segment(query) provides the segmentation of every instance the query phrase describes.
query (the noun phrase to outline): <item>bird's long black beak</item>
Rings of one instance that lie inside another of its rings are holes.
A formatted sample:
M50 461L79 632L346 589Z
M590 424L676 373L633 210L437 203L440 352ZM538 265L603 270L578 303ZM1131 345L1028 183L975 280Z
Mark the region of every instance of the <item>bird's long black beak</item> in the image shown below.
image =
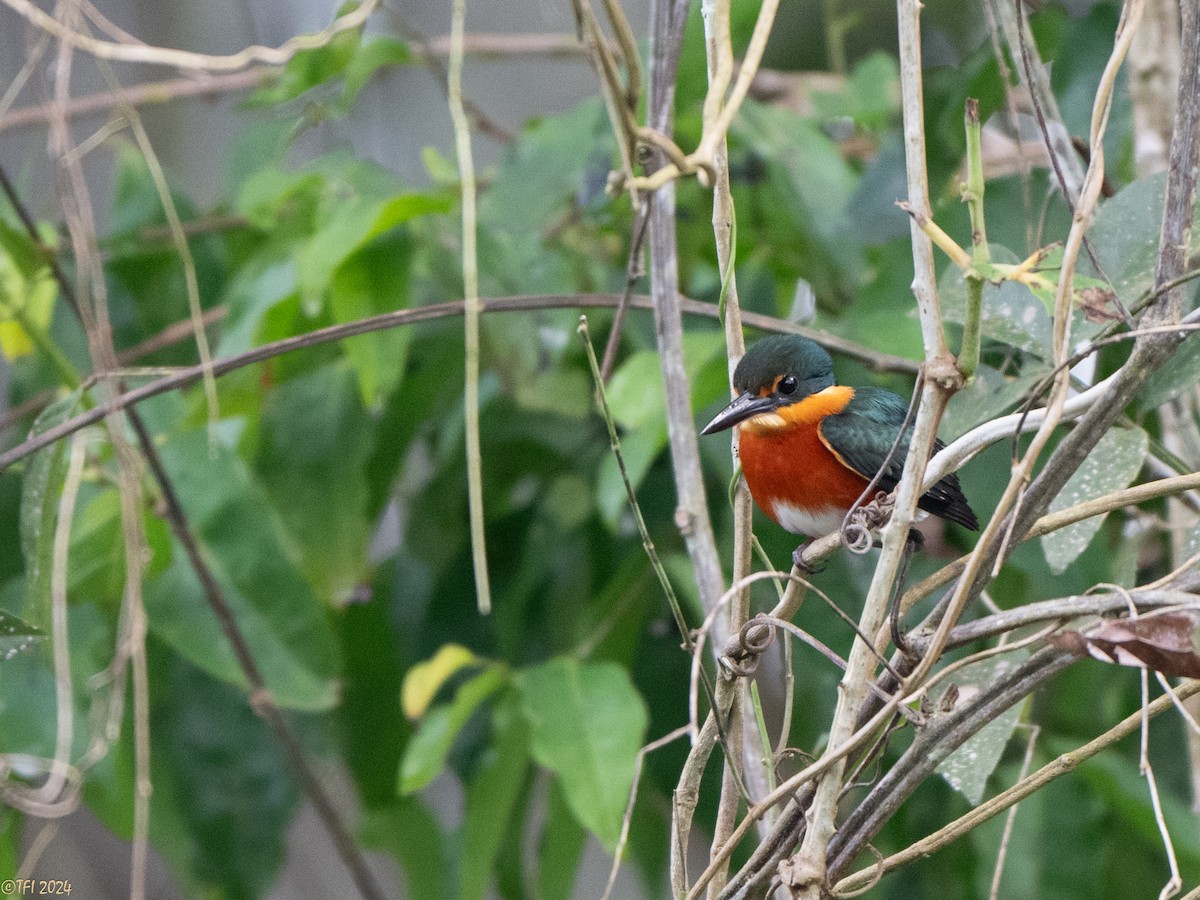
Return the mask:
M750 392L745 392L735 399L705 426L701 432L702 435L708 435L725 430L757 415L773 411L777 404L771 397L761 397Z

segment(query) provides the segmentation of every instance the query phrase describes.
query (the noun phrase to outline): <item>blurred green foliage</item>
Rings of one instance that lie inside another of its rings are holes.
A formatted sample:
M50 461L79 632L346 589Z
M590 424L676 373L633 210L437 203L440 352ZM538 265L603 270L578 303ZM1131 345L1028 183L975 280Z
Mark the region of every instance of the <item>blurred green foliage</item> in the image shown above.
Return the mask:
M278 703L298 713L310 751L349 772L363 810L361 844L396 856L413 898L533 897L570 898L588 832L611 850L619 834L638 747L687 722L688 663L632 522L575 330L579 310L563 309L484 316L482 395L484 495L496 611L486 619L476 613L466 518L461 321L447 318L297 351L221 379L219 422L210 430L200 387L141 405L198 538ZM225 310L215 347L219 356L332 324L460 298L456 170L429 150L429 182L415 186L341 149L299 162L289 148L301 128L346 112L373 71L414 60L403 42L343 34L330 47L303 53L250 101L265 115L233 148L226 200L208 211L176 198L185 219L233 215L223 229L189 237L205 308ZM920 358L906 217L893 203L905 193L895 57L863 44L839 89L819 94L807 115L748 101L730 134L739 285L744 308L788 319L801 280L813 291L813 325L885 352ZM188 891L204 897L260 897L276 877L300 794L276 744L249 707L244 677L150 488L143 514L151 552L145 575L155 787L150 837ZM602 193L615 151L600 101L530 122L483 180L478 241L483 294L571 294L622 289L631 217L628 200ZM1143 895L1167 876L1133 742L1125 742L1020 807L1001 897L1099 898ZM65 462L61 444L0 475L0 752L53 756L55 705L48 641L49 565ZM69 589L78 758L87 745L97 675L108 663L122 613L124 559L111 449L92 438L70 543ZM102 238L116 344L128 348L187 315L181 266L162 230L166 220L143 160L129 148L117 149L111 229ZM674 514L661 379L649 315L629 314L609 395L650 534L695 624L701 619ZM48 270L8 209L0 226L0 278L11 360L10 406L70 385L38 346L54 345L77 372L89 367L79 326L60 297L48 317ZM936 220L964 244L969 225L957 197L964 98L980 97L985 118L1003 105L1003 86L985 34L933 3L946 65L927 72L926 99ZM1164 568L1160 538L1127 534L1111 521L1017 549L991 595L1004 607L1133 580ZM950 404L944 438L1010 409L1047 369L1049 328L1043 303L1018 284L987 291L983 364L976 382ZM1161 208L1161 179L1129 183L1129 99L1119 90L1109 139L1121 192L1099 211L1091 243L1128 305L1150 283ZM1089 739L1136 706L1136 675L1081 662L1021 713L1043 726L1035 762ZM1107 0L1076 16L1048 7L1032 19L1073 132L1085 133L1090 98L1110 44L1118 4ZM1041 169L988 184L988 224L996 260L1016 259L1064 235L1070 216ZM986 897L1000 835L993 822L952 847L885 880L879 896ZM664 896L669 800L686 749L680 741L648 757L633 812L628 854L652 896ZM1114 436L1120 469L1072 484L1075 501L1130 482L1160 430L1154 407L1195 383L1195 347L1144 390L1136 421ZM689 181L679 186L681 289L714 302L720 291L708 193ZM1186 878L1200 878L1200 842L1185 818L1187 772L1178 723L1154 725L1151 751ZM105 760L86 775L84 801L120 835L131 833L134 758L128 716ZM799 649L792 745L811 750L830 716L838 672ZM722 336L712 321L687 321L687 356L698 420L728 396ZM875 844L893 852L968 809L967 800L938 779L923 786ZM679 144L695 144L704 72L697 10L680 70ZM719 546L731 546L728 446L708 439L702 447ZM1008 447L995 447L961 473L966 492L985 517L1008 477ZM836 556L818 584L853 613L870 578L871 558ZM419 719L401 710L404 680L434 677L417 667L450 643L470 651L430 683ZM1017 742L971 778L971 794L1016 780ZM851 635L827 609L809 604L803 627L844 653ZM427 806L424 789L436 779L457 781L466 799L457 820ZM0 875L9 876L19 858L17 816L0 809ZM910 391L909 382L837 359L841 379ZM962 277L939 260L948 323L961 323ZM767 524L760 535L772 560L786 562L794 539ZM140 361L158 366L194 362L190 344L174 345ZM813 37L777 31L770 53L779 62ZM37 429L79 408L74 393L47 409ZM737 4L736 38L745 43L754 6ZM705 780L699 822L712 820L716 783ZM913 565L918 578L946 561L928 554ZM606 335L611 315L594 312L592 334ZM951 529L948 552L969 546L967 534Z

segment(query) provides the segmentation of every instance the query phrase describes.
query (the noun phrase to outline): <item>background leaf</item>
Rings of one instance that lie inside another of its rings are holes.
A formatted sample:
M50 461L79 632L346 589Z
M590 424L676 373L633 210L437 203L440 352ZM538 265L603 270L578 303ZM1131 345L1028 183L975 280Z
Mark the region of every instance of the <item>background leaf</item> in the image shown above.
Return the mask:
M978 805L983 796L987 782L1000 760L1021 716L1022 705L1018 702L990 721L942 762L936 771L973 805ZM983 688L994 683L1022 663L1029 655L1028 651L1020 650L971 665L955 673L952 683L958 687L958 703L966 703Z
M522 672L517 677L523 709L532 729L532 753L539 764L554 771L562 783L565 796L577 819L611 849L616 844L628 798L637 753L644 742L647 720L644 704L624 669L609 663L581 664L565 657Z
M45 639L45 634L42 630L30 625L12 614L0 610L0 662L7 661L39 641Z
M1146 455L1148 440L1146 433L1138 428L1114 428L1105 434L1050 505L1050 512L1056 512L1128 487L1140 470ZM1061 574L1085 549L1102 526L1105 516L1095 516L1045 535L1040 539L1047 562L1056 574Z
M277 702L286 707L314 710L330 708L336 701L335 673L338 659L324 610L295 566L293 556L270 509L272 505L241 462L227 450L211 451L205 433L190 431L171 440L161 448L163 462L171 476L205 556L220 580L240 627ZM150 629L198 667L223 680L245 686L244 677L181 547L174 547L171 565L159 579L146 584L145 601Z

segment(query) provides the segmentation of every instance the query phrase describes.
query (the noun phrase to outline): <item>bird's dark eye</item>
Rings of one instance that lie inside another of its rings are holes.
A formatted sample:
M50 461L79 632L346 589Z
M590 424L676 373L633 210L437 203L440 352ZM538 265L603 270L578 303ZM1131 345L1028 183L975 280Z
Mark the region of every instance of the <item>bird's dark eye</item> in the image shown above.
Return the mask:
M787 375L781 379L778 385L778 392L784 394L793 394L798 388L799 382L795 375Z

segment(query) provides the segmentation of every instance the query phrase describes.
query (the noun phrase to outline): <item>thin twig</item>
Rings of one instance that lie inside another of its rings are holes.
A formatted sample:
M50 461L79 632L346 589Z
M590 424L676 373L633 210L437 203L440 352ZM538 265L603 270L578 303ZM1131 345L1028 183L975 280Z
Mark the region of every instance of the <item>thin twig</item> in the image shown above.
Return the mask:
M284 712L275 701L222 587L203 555L187 515L155 444L153 436L139 417L131 417L131 422L163 500L168 522L175 537L181 545L201 585L205 598L230 646L249 687L251 707L268 725L284 749L289 762L363 897L369 900L382 900L387 895L378 884L365 859L308 759L301 742Z
M439 57L450 56L452 64L456 45L453 33L445 39L439 39L438 47L403 16L391 8L385 7L400 32L414 45L413 49L449 98L450 88L449 73ZM515 135L495 121L477 104L463 94L461 100L464 111L475 129L501 144L511 144L515 139ZM469 55L471 39L482 36L462 34L457 45L459 56Z
M651 566L662 588L682 639L684 648L690 652L692 648L692 637L681 606L646 525L634 487L628 473L615 423L608 404L607 395L591 341L586 316L581 316L578 331L584 345L595 387L597 403L609 435L610 443L626 492L638 531Z
M1014 827L1019 804L1013 804L1006 817L989 892L989 900L998 900L1009 844ZM1025 751L1017 779L1018 782L1027 777L1033 758L1034 749L1041 729L1035 724L1029 726L1029 733L1026 743Z
M192 98L210 99L226 94L251 90L270 82L279 73L275 67L258 67L231 74L207 76L199 79L191 77L144 83L113 91L72 98L64 107L63 113L71 119L94 113L106 113L118 106L126 105L135 107L172 102L179 99ZM44 124L54 115L52 103L16 108L0 117L0 131Z
M205 370L202 380L208 408L210 428L214 429L219 419L219 408L215 380L211 372L212 356L204 323L197 271L186 234L163 169L139 115L132 106L122 103L119 107L133 135L144 160L165 215L173 246L182 266L185 290L196 347L200 363ZM109 65L101 61L100 68L113 93L120 95L121 88Z

